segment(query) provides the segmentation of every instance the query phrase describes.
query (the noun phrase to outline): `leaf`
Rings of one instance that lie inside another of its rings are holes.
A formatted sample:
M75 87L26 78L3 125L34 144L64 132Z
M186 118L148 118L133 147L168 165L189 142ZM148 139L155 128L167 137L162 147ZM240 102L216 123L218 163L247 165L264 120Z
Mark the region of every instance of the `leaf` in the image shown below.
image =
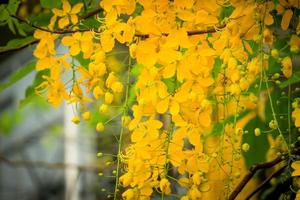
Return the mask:
M52 14L50 13L40 13L39 15L33 16L30 17L30 20L34 25L39 26L45 26L49 25L50 19L52 16Z
M296 71L298 72L294 72L292 76L293 77L291 77L287 80L283 82L278 86L282 89L283 89L289 86L290 85L300 82L300 71Z
M219 72L220 72L222 64L222 60L220 58L216 58L215 61L212 72L212 76L215 80L217 77Z
M130 73L135 76L137 77L140 73L143 67L143 65L141 64L134 64L131 69Z
M77 59L76 60L80 63L81 66L86 68L87 69L90 62L90 59L84 59L83 57L83 53L82 52L77 55L73 57Z
M15 15L18 9L19 5L21 2L22 1L16 0L9 0L9 3L6 8L8 11L10 15Z
M255 164L262 162L264 162L266 158L266 154L269 148L269 144L267 138L267 134L262 134L259 136L255 136L254 133L254 129L258 127L263 130L266 130L266 124L262 122L259 118L260 117L256 117L250 121L244 128L245 131L248 131L248 133L244 134L243 135L242 145L244 143L248 143L250 147L249 151L246 152L242 151L243 157L245 158L246 164L248 168Z
M62 4L61 0L40 0L41 6L44 8L60 8Z
M211 132L211 135L209 136L219 136L223 134L225 125L228 124L234 123L235 119L235 115L231 116L227 118L221 122L215 123ZM245 116L249 113L248 109L247 111L245 111L239 114L240 115L236 118L236 122L237 121Z
M0 84L0 92L12 85L19 81L20 80L34 70L35 64L35 62L31 62L15 72L10 76L7 82Z
M101 23L97 20L94 18L89 18L85 20L80 23L79 27L80 29L82 25L82 28L91 29L95 28L96 29L100 27L101 25Z
M34 42L35 41L37 40L32 37L34 36L30 36L23 38L19 38L11 40L5 45L7 46L0 47L0 53L6 51L14 49L22 48L23 46Z
M35 87L36 87L42 83L44 81L43 76L45 75L49 75L49 70L42 70L44 71L39 71L36 75L34 79L33 84L29 86L28 87L25 92L25 96L24 99L20 100L19 105L20 108L22 108L29 104L37 96L35 92Z
M12 19L13 18L8 18L7 23L9 28L13 34L16 34L16 29L15 31L14 23Z

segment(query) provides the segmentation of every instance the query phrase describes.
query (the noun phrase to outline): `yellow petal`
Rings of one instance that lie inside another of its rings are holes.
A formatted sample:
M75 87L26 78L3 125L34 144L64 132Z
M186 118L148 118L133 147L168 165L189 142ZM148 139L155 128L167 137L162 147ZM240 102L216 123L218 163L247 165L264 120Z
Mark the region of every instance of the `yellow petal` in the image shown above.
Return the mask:
M58 25L60 29L62 29L67 26L68 26L70 22L69 23L69 19L68 16L66 16L62 18L58 21Z
M160 114L162 114L166 112L168 108L169 103L169 99L167 98L166 98L162 100L156 105L156 111Z
M71 10L71 6L67 0L62 0L63 7L62 5L63 10L65 13L69 13Z
M199 118L199 122L202 126L207 127L209 127L211 123L211 119L209 114L206 112L202 112L201 114L200 112Z
M83 6L83 3L79 3L77 4L72 8L71 13L71 14L75 14L79 13Z
M170 109L170 113L173 115L177 115L178 114L180 109L179 104L175 101L174 100L171 104Z
M77 24L78 23L78 19L77 15L73 14L71 16L70 14L72 24Z
M70 49L70 55L74 56L80 53L80 47L78 43L77 43L73 45L72 45Z
M176 71L176 64L174 63L170 64L169 64L164 67L163 72L163 77L166 78L170 78L174 76Z
M282 19L281 23L281 27L283 30L287 30L289 26L291 18L292 18L293 12L290 8L289 10L287 10L285 11L283 16Z
M300 169L300 161L294 161L291 166L294 170Z
M63 11L60 10L56 8L53 8L52 11L54 14L54 15L62 17L60 16L63 16Z
M274 22L273 16L269 13L267 13L265 17L264 21L266 25L272 25Z
M114 39L110 33L111 32L105 31L101 34L101 36L100 40L101 44L102 47L105 52L108 52L112 50L115 44L115 43Z
M66 37L63 37L61 41L64 46L69 46L73 45L75 41L74 41L73 37L69 36L64 36Z

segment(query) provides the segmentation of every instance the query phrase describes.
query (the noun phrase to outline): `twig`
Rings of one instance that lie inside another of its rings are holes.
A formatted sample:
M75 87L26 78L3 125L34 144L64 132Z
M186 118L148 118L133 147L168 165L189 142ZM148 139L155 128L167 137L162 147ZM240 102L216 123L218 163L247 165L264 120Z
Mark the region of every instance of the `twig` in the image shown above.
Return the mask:
M261 183L253 192L249 194L247 198L244 200L248 200L253 196L260 190L274 177L275 177L283 172L283 170L288 166L286 165L285 165L279 169L271 174L268 178Z
M33 24L27 20L14 15L11 15L11 17L13 17L20 21L21 22L25 23L36 29L37 29L48 32L60 34L64 34L78 32L91 31L87 29L77 30L62 30L52 31L48 29L41 27L37 26ZM37 38L36 40L30 41L13 48L0 48L0 54L5 53L12 52L18 50L20 50L26 47L39 42L39 41ZM97 8L89 12L84 15L80 16L80 19L86 19L97 14L98 13L102 11L102 8Z
M259 164L256 164L250 167L249 172L248 172L237 186L230 195L229 198L229 200L234 200L237 196L243 189L248 182L249 182L256 172L257 171L261 169L265 169L270 168L276 165L285 159L285 158L283 155L282 157L278 157L275 159L271 161Z
M81 32L93 31L97 33L101 33L97 30L87 29L74 29L56 30L52 30L38 26L34 25L34 24L27 20L14 15L10 15L21 22L22 22L27 24L35 29L41 30L47 32L55 34L68 34L72 33ZM226 27L226 26L225 22L224 24L217 25L213 27L209 27L206 29L200 30L196 30L186 31L189 36L205 34L217 32L220 29L222 29ZM39 40L34 40L27 43L21 45L17 47L6 49L0 49L0 54L22 49L32 44L39 42ZM104 10L101 9L103 8L98 8L80 17L80 19L85 19L97 14L98 13ZM145 38L149 38L150 36L151 35L147 34L136 33L135 36L138 37ZM162 35L166 36L169 34L167 33L162 33Z
M16 167L35 167L53 169L61 169L72 168L76 168L81 171L86 171L99 172L100 168L101 170L100 166L92 165L80 165L68 163L51 163L43 161L36 161L18 160L10 160L0 155L0 162L3 162L9 165Z
M12 48L0 48L0 54L5 53L12 52L18 50L20 50L24 48L34 44L40 41L37 39L30 41L25 43Z

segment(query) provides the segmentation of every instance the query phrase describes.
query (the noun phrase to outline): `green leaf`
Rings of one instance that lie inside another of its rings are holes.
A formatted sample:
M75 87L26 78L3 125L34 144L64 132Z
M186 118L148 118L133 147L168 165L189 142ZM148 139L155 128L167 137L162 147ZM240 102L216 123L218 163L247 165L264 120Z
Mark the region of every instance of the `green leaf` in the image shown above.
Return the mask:
M51 8L49 9L54 8L60 8L62 4L61 0L40 0L41 6L44 8Z
M215 59L215 62L213 67L212 74L213 78L216 79L218 75L219 71L220 72L222 64L222 61L219 57Z
M168 92L172 94L175 92L176 88L176 81L175 77L171 77L173 78L163 79L162 81L167 87Z
M296 71L298 72L294 72L292 76L292 77L287 80L283 82L278 86L282 89L283 89L289 86L290 85L300 82L300 71Z
M85 59L83 58L83 54L84 53L80 52L81 53L73 57L80 63L81 66L86 68L87 70L88 68L88 66L90 62L90 59Z
M8 18L7 23L10 30L13 34L16 34L16 29L15 31L14 23L12 19L13 18Z
M79 27L82 28L91 29L95 28L96 29L100 27L101 25L101 23L97 20L94 18L89 18L85 20L80 23Z
M130 73L135 76L137 77L140 73L143 67L143 65L141 64L134 64L131 69Z
M243 157L245 158L246 164L248 168L255 164L266 161L266 154L269 148L269 145L266 133L261 133L261 135L259 136L255 136L254 133L255 128L259 128L258 127L262 130L266 130L266 125L264 122L263 123L259 117L255 117L254 119L250 120L246 126L244 128L244 132L248 130L248 133L244 133L243 136L243 143L248 143L250 147L249 151L246 152L242 151Z
M7 46L0 47L0 53L5 51L8 50L16 48L20 48L24 45L29 44L37 40L32 37L34 36L29 36L24 38L19 38L11 40L5 45Z
M131 107L136 101L136 95L135 91L136 83L130 85L128 100L128 106Z
M5 7L5 5L0 5L0 22L7 22L8 18L10 17L9 14L9 13Z
M35 62L31 62L15 72L10 76L7 82L0 84L0 92L12 85L20 80L28 74L33 71L35 66Z
M231 124L234 123L235 120L239 120L240 119L247 115L249 113L248 109L247 111L245 111L239 114L239 116L235 119L235 116L234 115L227 118L221 122L215 123L212 130L210 135L208 136L219 136L223 134L225 125L227 124Z
M39 15L33 16L30 17L30 21L33 22L31 23L37 26L45 26L49 25L50 19L53 16L52 13L40 13Z
M21 2L22 1L16 0L10 0L9 3L6 8L8 10L9 14L13 15L11 14L15 15L18 9L19 5Z
M19 107L22 108L29 104L33 99L37 97L36 93L35 92L35 88L39 85L44 81L43 76L45 75L49 76L50 72L49 70L42 70L44 71L39 71L36 75L32 84L26 89L25 93L25 97L19 103Z

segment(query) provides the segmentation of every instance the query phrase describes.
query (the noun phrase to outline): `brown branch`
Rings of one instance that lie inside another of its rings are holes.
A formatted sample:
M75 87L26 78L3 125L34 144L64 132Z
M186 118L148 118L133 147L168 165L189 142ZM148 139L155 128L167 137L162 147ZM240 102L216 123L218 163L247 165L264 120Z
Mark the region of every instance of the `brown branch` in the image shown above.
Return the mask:
M35 161L17 160L10 160L0 155L0 162L3 162L9 165L16 167L35 167L53 169L58 169L75 168L81 171L85 171L98 172L101 170L100 166L92 165L81 165L66 163L51 163L43 161Z
M95 15L102 11L103 11L103 9L99 7L95 9L81 16L80 15L80 19L86 19Z
M21 22L25 23L34 28L37 29L48 32L52 33L61 34L73 33L77 32L81 32L90 31L89 29L73 30L60 30L52 31L48 29L41 27L37 26L33 24L27 20L14 15L11 15L11 17L13 17L20 21ZM14 51L23 49L24 48L31 45L39 42L39 40L37 39L32 41L31 41L18 46L13 48L0 48L0 54ZM102 11L102 8L97 8L79 17L81 19L86 19L97 14L98 13Z
M230 195L229 198L229 200L234 200L243 189L248 182L249 182L256 172L257 171L261 169L265 169L270 168L276 165L282 161L284 160L285 156L281 156L271 161L259 164L254 165L250 167L249 172L248 172L237 186Z
M226 24L219 24L221 25L217 25L214 27L208 27L207 29L199 30L195 30L187 31L187 35L189 36L205 34L211 33L215 33L216 32L220 29L222 29L226 27ZM148 35L150 34L145 34L137 33L135 35L136 37L147 38L151 37ZM163 36L168 36L168 33L162 33Z
M285 165L279 169L271 174L268 178L263 181L253 192L248 195L245 200L249 200L252 197L260 190L273 178L282 173L287 166L288 165Z
M47 32L55 34L67 34L79 32L85 32L90 31L93 29L72 29L56 30L52 30L38 26L34 25L34 24L27 20L14 15L10 15L21 22L22 22L27 24L35 29L41 30ZM226 28L226 24L220 24L222 25L217 25L213 27L208 27L207 29L199 30L192 30L187 32L188 36L189 36L212 33L216 32L220 29ZM39 40L35 40L21 45L17 47L8 49L0 49L0 54L22 49L32 44L39 42ZM104 10L101 8L97 8L89 12L84 15L80 16L80 19L86 19L97 14ZM150 36L151 35L147 34L136 33L135 36L138 37L145 38L149 38ZM166 36L169 34L167 33L162 33L162 35ZM99 31L97 30L93 30L95 32L99 33Z
M24 48L34 44L38 42L39 40L36 39L25 43L12 48L0 48L0 54L4 53L11 52L18 50L20 50Z

